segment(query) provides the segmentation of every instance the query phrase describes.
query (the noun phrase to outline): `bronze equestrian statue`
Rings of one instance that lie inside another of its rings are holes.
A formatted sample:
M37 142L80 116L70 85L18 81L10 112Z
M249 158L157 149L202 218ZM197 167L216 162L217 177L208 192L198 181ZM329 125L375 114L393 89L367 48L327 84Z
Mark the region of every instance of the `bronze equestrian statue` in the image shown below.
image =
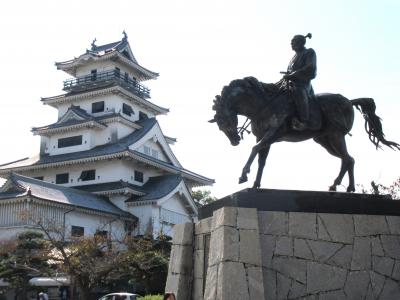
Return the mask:
M234 147L241 141L241 136L247 127L244 125L238 129L238 115L243 115L250 120L252 134L256 135L257 143L253 148L239 179L239 183L246 182L251 165L258 154L258 169L253 188L259 188L263 171L270 147L273 143L282 141L299 142L312 139L323 147L332 155L341 159L341 166L339 174L330 187L329 191L335 191L347 171L349 178L349 185L346 192L355 192L354 171L354 160L347 151L345 135L349 133L353 125L354 117L354 106L361 111L365 120L365 129L371 142L379 149L381 144L400 151L400 145L394 142L386 140L382 130L382 125L380 119L375 113L376 106L372 98L362 98L350 100L339 94L313 94L310 82L315 75L314 68L306 68L308 76L308 82L302 86L296 83L296 73L299 69L291 68L289 63L288 72L278 84L267 84L259 81L253 77L247 77L243 79L234 80L222 89L221 95L217 95L214 102L215 117L209 122L216 122L220 130L224 132ZM306 100L300 102L296 97L300 94L304 95L304 90L308 91ZM298 92L296 88L303 91Z

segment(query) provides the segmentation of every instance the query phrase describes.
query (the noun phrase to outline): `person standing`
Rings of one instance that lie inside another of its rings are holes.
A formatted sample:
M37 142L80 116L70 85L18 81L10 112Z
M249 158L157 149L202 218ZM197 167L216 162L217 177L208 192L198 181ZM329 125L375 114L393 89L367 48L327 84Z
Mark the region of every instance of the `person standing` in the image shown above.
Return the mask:
M176 300L176 298L174 294L175 293L169 292L168 292L164 294L163 300Z
M40 292L39 295L39 300L49 300L47 293L44 292Z

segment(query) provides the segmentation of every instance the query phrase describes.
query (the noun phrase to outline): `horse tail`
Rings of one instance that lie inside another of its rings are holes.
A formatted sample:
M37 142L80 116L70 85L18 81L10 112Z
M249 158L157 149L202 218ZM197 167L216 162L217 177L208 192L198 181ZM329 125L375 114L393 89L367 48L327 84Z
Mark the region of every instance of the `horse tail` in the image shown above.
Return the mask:
M365 120L365 124L364 126L367 133L370 141L377 147L375 148L381 148L379 142L389 147L394 150L400 150L400 145L394 142L386 140L382 128L381 118L375 114L376 106L374 100L371 98L359 98L357 99L351 100L352 105L356 107L362 114Z

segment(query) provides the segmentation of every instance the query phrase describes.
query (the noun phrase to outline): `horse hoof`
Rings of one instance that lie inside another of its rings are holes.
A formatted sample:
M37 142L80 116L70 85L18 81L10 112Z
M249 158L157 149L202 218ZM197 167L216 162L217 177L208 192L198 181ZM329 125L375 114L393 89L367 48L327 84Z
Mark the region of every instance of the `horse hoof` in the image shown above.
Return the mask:
M347 191L348 193L353 192L355 192L355 188L354 187L350 187L350 185L347 189Z
M336 191L336 186L330 186L329 189L329 191Z
M253 186L254 189L256 189L260 188L260 184L258 183L254 183Z
M239 184L243 183L248 181L248 180L247 176L241 176L239 179Z

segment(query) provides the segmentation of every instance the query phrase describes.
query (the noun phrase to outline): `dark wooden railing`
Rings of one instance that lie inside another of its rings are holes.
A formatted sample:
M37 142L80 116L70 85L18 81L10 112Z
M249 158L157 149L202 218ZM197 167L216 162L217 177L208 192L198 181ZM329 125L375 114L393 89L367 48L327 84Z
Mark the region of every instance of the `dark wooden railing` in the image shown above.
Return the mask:
M138 83L137 81L125 76L117 70L110 71L94 73L89 75L66 80L64 82L63 90L69 92L81 92L86 90L90 90L96 88L100 88L109 85L113 84L117 84L131 92L141 97L150 98L150 90L146 87Z

